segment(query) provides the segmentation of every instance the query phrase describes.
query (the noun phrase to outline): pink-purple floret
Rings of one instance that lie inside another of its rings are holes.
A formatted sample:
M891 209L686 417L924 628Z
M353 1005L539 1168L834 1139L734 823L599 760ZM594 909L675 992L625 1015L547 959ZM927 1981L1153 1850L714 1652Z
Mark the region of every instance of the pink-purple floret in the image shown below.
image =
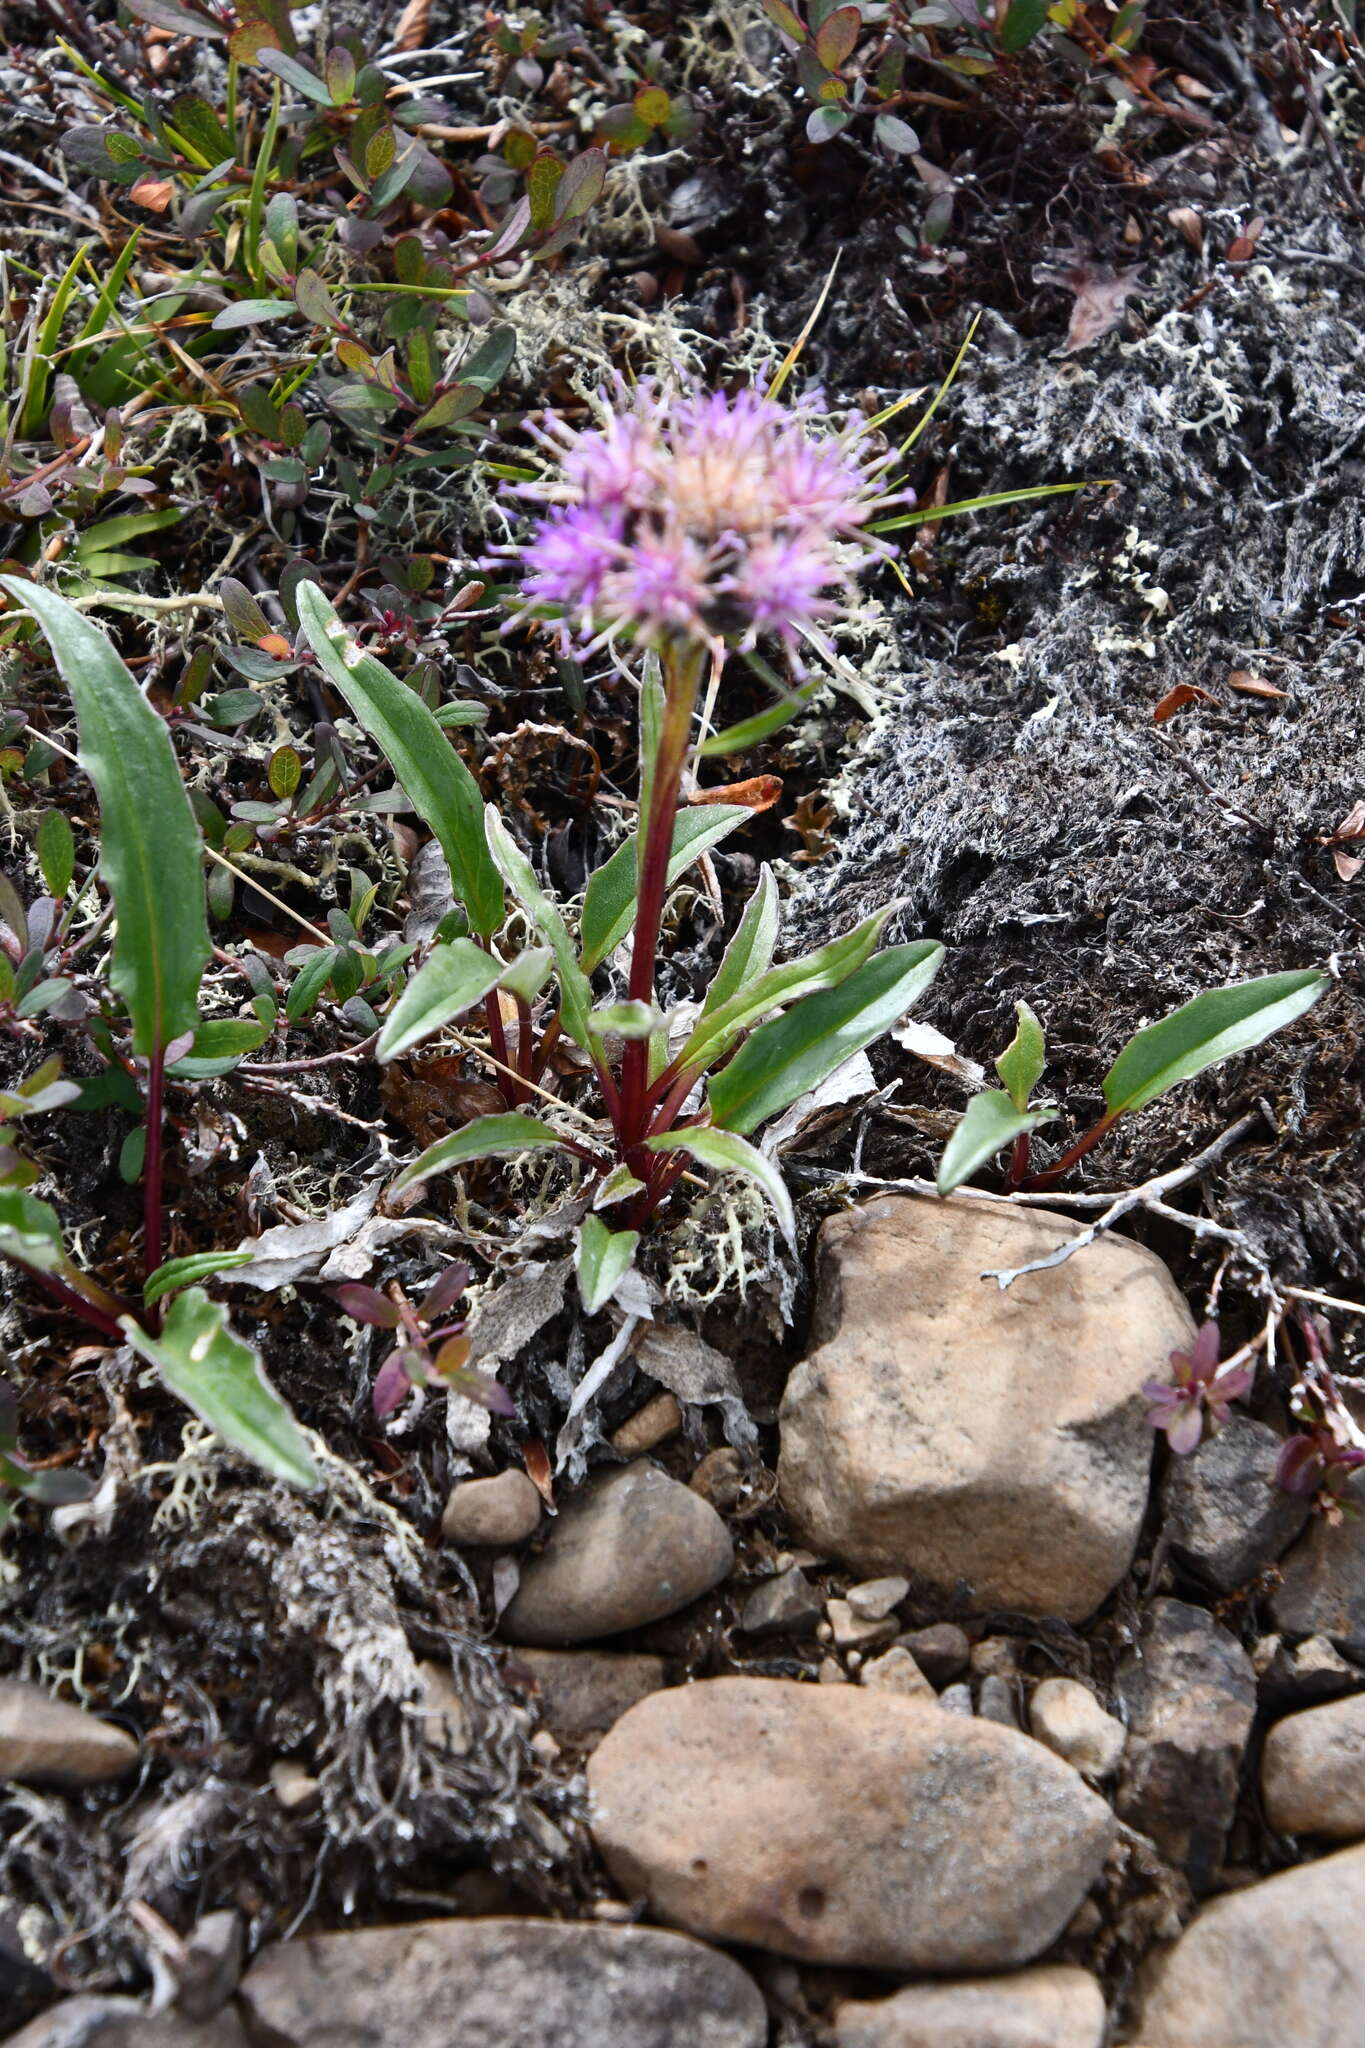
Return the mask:
M668 636L749 649L763 635L779 636L792 652L838 609L859 569L890 550L866 530L869 519L907 497L886 492L884 475L893 455L873 453L862 422L836 435L815 431L816 397L785 407L755 388L726 393L671 392L649 381L607 394L601 423L578 430L561 421L530 429L558 466L558 475L519 490L545 510L520 559L527 610L557 613L562 643L580 652L622 635L653 644Z

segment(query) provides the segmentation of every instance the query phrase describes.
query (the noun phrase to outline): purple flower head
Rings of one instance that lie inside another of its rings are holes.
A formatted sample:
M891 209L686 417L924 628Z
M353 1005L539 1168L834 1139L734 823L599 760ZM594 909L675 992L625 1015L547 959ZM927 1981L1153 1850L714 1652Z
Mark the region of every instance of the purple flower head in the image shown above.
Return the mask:
M1154 1428L1165 1432L1171 1451L1182 1456L1195 1451L1208 1424L1212 1428L1229 1420L1231 1402L1244 1396L1253 1384L1253 1371L1247 1366L1222 1367L1219 1360L1221 1342L1218 1321L1210 1319L1202 1325L1189 1352L1173 1351L1169 1354L1173 1377L1171 1382L1148 1380L1142 1390L1151 1404L1148 1419Z
M792 650L836 610L860 569L891 550L867 531L869 520L905 496L888 494L884 475L895 454L873 454L861 422L836 435L817 432L812 398L788 407L751 388L735 394L667 391L648 379L631 391L619 381L600 422L578 430L559 420L532 430L560 472L519 492L542 507L541 523L520 555L527 608L551 607L561 615L562 640L581 651L624 634L653 645L668 637L748 649L764 634L776 635Z

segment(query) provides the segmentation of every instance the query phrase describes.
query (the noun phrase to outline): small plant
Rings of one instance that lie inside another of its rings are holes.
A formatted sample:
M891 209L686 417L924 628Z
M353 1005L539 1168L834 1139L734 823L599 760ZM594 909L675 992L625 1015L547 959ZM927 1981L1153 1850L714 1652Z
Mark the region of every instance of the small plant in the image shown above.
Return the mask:
M470 1275L467 1265L455 1262L441 1272L417 1304L409 1302L395 1282L385 1294L360 1283L345 1283L333 1292L341 1311L357 1323L395 1333L395 1347L379 1365L372 1392L373 1413L381 1420L396 1412L413 1387L424 1387L434 1380L497 1414L510 1415L516 1412L509 1396L496 1380L468 1366L471 1348L463 1318L450 1319L450 1312L468 1287Z
M0 1534L12 1517L15 1497L46 1507L69 1505L89 1498L93 1490L92 1484L83 1474L61 1469L35 1469L20 1453L18 1447L18 1403L13 1387L0 1375Z
M1180 1457L1194 1452L1205 1435L1228 1421L1232 1402L1243 1398L1251 1389L1254 1373L1246 1364L1220 1364L1221 1335L1218 1322L1212 1318L1203 1323L1189 1352L1171 1351L1172 1382L1149 1380L1142 1389L1151 1404L1148 1419L1154 1428L1165 1433L1171 1451Z
M1045 1065L1043 1029L1028 1004L1018 1004L1018 1030L1010 1046L996 1063L1004 1090L985 1090L973 1098L945 1150L936 1181L940 1194L949 1194L1007 1147L1012 1149L1007 1185L1037 1191L1054 1185L1114 1128L1118 1121L1230 1056L1252 1048L1305 1013L1331 986L1331 977L1315 970L1300 970L1263 977L1201 994L1130 1038L1104 1077L1105 1113L1045 1171L1030 1176L1030 1133L1059 1114L1049 1105L1032 1106L1032 1097Z
M277 1474L304 1486L315 1482L312 1462L289 1412L265 1380L256 1352L229 1332L225 1310L193 1282L244 1261L244 1254L223 1251L164 1259L163 1163L165 1082L183 1064L218 1074L260 1043L270 1028L256 1020L202 1020L198 1008L201 979L210 954L202 873L202 838L182 782L169 732L105 636L68 602L38 585L6 577L0 588L42 626L76 706L83 765L100 800L100 872L111 899L114 936L106 978L127 1019L127 1048L119 1064L141 1077L145 1100L143 1293L139 1305L124 1301L71 1261L55 1211L26 1191L22 1169L0 1187L0 1255L25 1268L44 1291L114 1344L129 1342L156 1367L165 1384L225 1439ZM114 1036L106 1021L93 1036L114 1054ZM66 873L66 849L48 848ZM160 1303L175 1296L163 1320Z
M522 566L526 612L551 617L565 647L631 646L645 654L640 690L641 826L589 880L575 939L530 864L420 701L364 652L314 586L299 590L300 618L320 661L442 845L471 936L434 948L385 1017L376 1051L390 1060L481 1004L507 1113L480 1118L429 1148L400 1176L401 1189L476 1159L555 1148L585 1169L594 1209L579 1231L578 1273L586 1306L598 1309L624 1278L642 1231L678 1185L689 1157L704 1167L749 1175L765 1192L789 1237L795 1232L792 1205L778 1170L747 1136L892 1025L936 973L944 949L929 941L875 951L893 904L809 956L775 966L779 902L771 874L763 873L695 1019L660 1013L655 990L667 892L700 856L749 817L744 805L687 804L685 787L730 650L753 654L766 638L784 644L799 667L863 566L889 551L868 529L894 500L885 478L896 454L874 455L862 422L835 437L818 434L810 406L782 407L770 392L668 394L649 384L617 398L599 426L544 431L558 472L525 492L543 511ZM544 1087L561 1035L587 1057L598 1099L591 1112ZM509 963L495 949L509 891L541 942ZM630 938L625 986L599 1004L590 978ZM603 1223L601 1211L619 1211L620 1228ZM550 1099L544 1121L527 1107Z

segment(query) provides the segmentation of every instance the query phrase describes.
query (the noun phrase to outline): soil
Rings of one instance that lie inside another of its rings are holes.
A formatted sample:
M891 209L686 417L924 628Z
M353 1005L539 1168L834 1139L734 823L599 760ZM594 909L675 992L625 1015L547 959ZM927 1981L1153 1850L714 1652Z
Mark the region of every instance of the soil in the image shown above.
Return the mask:
M1257 7L1157 3L1140 45L1166 75L1196 81L1178 120L1140 105L1107 143L1100 112L1032 57L985 83L975 117L930 109L920 131L928 173L956 180L957 214L943 244L916 241L926 188L909 164L844 141L816 149L773 35L743 8L679 22L627 7L664 39L664 76L691 84L706 115L696 140L636 174L639 213L591 221L559 284L563 334L592 358L628 333L638 367L680 348L719 375L759 331L787 347L840 267L802 362L836 408L937 386L979 312L975 344L914 458L922 503L1089 479L1083 492L914 529L898 580L882 572L840 643L871 696L836 695L733 772L783 775L784 799L716 868L730 917L762 857L782 862L790 946L817 944L893 899L892 937L942 938L949 957L919 1015L988 1069L1027 999L1048 1029L1048 1086L1073 1137L1099 1113L1101 1074L1131 1032L1204 988L1293 967L1329 967L1339 985L1300 1025L1122 1124L1067 1187L1124 1189L1177 1166L1246 1118L1241 1137L1172 1201L1240 1233L1218 1302L1238 1338L1260 1327L1259 1277L1354 1297L1365 1266L1365 1075L1360 1020L1365 894L1329 840L1360 797L1365 717L1365 259L1359 223L1360 88L1337 76L1326 153L1280 25ZM105 1474L94 1517L69 1544L27 1509L8 1534L0 1581L0 1672L38 1678L136 1730L146 1762L133 1788L76 1799L7 1787L0 1805L0 2033L67 1989L145 1987L149 1954L133 1901L183 1929L222 1905L244 1914L252 1947L288 1932L459 1911L586 1914L611 1888L592 1855L575 1757L535 1753L493 1634L496 1578L438 1541L448 1483L471 1463L434 1398L396 1435L369 1412L374 1351L316 1284L262 1296L222 1284L274 1381L327 1453L325 1494L294 1498L223 1453L123 1356L97 1352L23 1285L3 1313L29 1454ZM382 1090L373 1067L345 1059L256 1082L228 1075L174 1104L182 1141L171 1164L178 1248L235 1242L248 1229L319 1213L462 1114L477 1067L421 1069ZM789 1545L774 1484L776 1403L809 1314L807 1277L755 1223L730 1267L705 1208L653 1251L655 1278L688 1283L671 1310L732 1357L745 1406L688 1404L685 1434L658 1454L683 1479L727 1431L746 1456L735 1579L689 1613L614 1644L663 1653L671 1681L738 1670L811 1676L824 1650L813 1641L759 1657L734 1628L744 1590ZM630 788L629 710L611 677L592 677L575 719L543 657L465 645L495 704L485 777L560 887L575 888L611 839L575 751L593 748L608 790ZM953 1076L892 1045L873 1052L880 1096L830 1115L787 1159L805 1234L860 1189L929 1176L966 1094ZM45 1192L116 1282L131 1271L139 1201L117 1172L127 1118L114 1111L43 1123ZM501 1371L519 1409L474 1461L495 1470L557 1440L574 1383L610 1337L551 1291L540 1327L510 1331ZM981 1615L973 1629L1017 1634L1024 1670L1107 1673L1155 1592L1209 1602L1158 1554L1155 1516L1130 1581L1085 1632ZM1066 1947L1121 1995L1179 1891L1164 1868L1137 1861L1125 1892ZM523 1297L562 1245L522 1234L493 1172L471 1183L480 1275ZM51 18L16 7L0 72L34 162L60 167L50 113L12 53L51 46ZM50 272L73 240L6 158L0 169L0 241ZM415 1663L450 1663L474 1736L459 1758L411 1738ZM1200 1316L1229 1246L1140 1211L1127 1224L1164 1256ZM608 1380L557 1483L570 1484L656 1384L627 1360ZM776 2041L815 2045L836 1983L827 1972L773 1977ZM567 402L582 364L545 337L530 291L511 302L527 336L513 401L538 404L537 362ZM706 982L719 930L703 902L677 926L673 996ZM201 495L167 588L213 572L228 526ZM1136 271L1107 332L1070 347L1077 293ZM296 936L251 892L217 936L278 953ZM1248 1794L1227 1860L1252 1874L1284 1863ZM438 1252L412 1237L384 1252L382 1273L417 1290ZM280 1758L306 1759L318 1802L287 1811L268 1775ZM328 1016L273 1057L311 1060L355 1042ZM484 10L435 4L427 46L474 34ZM376 828L367 851L400 924L406 908L388 839ZM1263 1584L1218 1609L1249 1644L1262 1632ZM189 490L212 466L167 442L163 459ZM1357 1373L1362 1323L1340 1318L1336 1364ZM256 531L255 556L272 587L290 550ZM331 876L289 899L311 917L338 900ZM326 565L327 529L306 514L293 543ZM162 658L167 640L131 626L129 646ZM62 731L56 690L25 705ZM32 1041L10 1040L12 1071L32 1067ZM464 554L486 544L465 505ZM1071 1140L1043 1133L1041 1164ZM1286 1380L1261 1405L1281 1417Z

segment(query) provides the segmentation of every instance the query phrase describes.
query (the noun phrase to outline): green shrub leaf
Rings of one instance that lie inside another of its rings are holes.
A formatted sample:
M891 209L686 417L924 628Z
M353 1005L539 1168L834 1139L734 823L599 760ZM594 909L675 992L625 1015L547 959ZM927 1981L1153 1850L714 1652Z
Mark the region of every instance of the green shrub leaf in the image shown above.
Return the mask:
M1105 1077L1103 1087L1110 1118L1143 1107L1181 1081L1191 1079L1223 1059L1249 1049L1306 1012L1330 986L1331 976L1310 969L1272 975L1200 994L1164 1019L1139 1031L1123 1049Z
M736 1173L755 1181L767 1196L789 1245L795 1248L795 1215L789 1194L779 1168L742 1137L729 1130L702 1127L664 1133L647 1141L649 1150L660 1152L684 1150L701 1163L717 1171Z
M630 928L635 911L638 834L632 834L589 879L580 924L581 966L588 974L620 944ZM695 860L753 814L744 806L688 806L676 818L668 866L668 886L672 886Z
M1022 1114L1026 1110L1033 1090L1045 1069L1045 1039L1040 1021L1027 1003L1020 1001L1016 1003L1017 1027L1015 1037L995 1063L996 1070L1015 1109Z
M401 1173L391 1190L395 1194L454 1167L477 1160L563 1145L563 1140L547 1126L517 1111L477 1118L449 1136L432 1145Z
M101 812L100 872L112 896L117 922L108 978L126 1005L132 1023L134 1052L145 1058L197 1026L199 981L211 955L202 871L202 838L181 779L170 734L105 635L64 599L33 584L0 577L0 587L34 614L48 639L76 708L80 735L79 757L94 786Z

